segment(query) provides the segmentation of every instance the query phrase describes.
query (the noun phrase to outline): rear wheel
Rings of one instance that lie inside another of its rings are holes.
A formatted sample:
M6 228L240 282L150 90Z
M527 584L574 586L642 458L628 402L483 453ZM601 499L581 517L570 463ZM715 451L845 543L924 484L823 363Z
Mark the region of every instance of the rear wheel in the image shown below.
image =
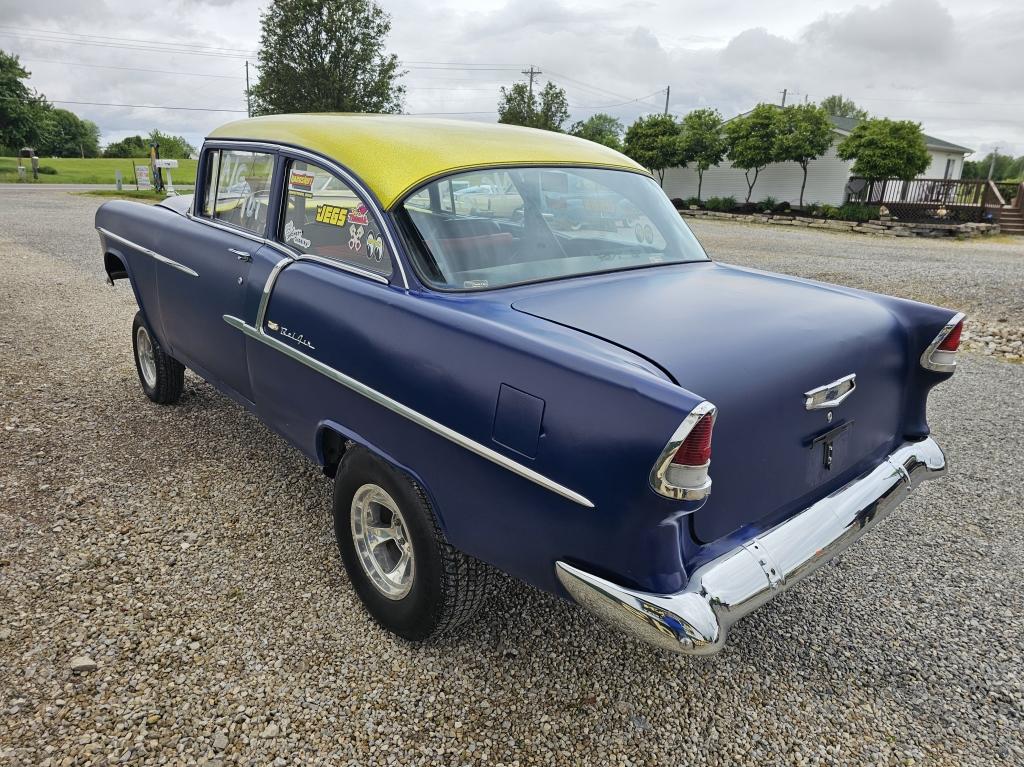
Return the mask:
M157 340L149 331L143 320L141 312L137 312L134 319L132 335L135 362L141 385L146 396L153 401L160 404L171 404L178 401L182 393L184 380L184 366L179 362L165 353Z
M491 571L486 565L456 550L446 541L424 492L413 480L363 448L355 447L346 451L336 476L333 508L335 535L349 578L368 612L384 628L408 640L419 641L442 635L472 618L488 591Z

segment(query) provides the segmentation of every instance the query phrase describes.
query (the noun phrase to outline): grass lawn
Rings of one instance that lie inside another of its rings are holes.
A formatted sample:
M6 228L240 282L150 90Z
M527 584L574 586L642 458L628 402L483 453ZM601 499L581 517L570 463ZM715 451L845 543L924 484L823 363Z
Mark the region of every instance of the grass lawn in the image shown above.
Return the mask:
M150 190L137 191L132 189L125 189L119 192L115 190L97 190L78 192L74 193L78 195L120 199L126 199L155 204L167 198L168 195Z
M133 163L139 165L148 164L145 158L128 159L106 158L40 158L40 169L50 167L57 171L55 174L40 172L38 183L103 184L115 184L115 170L120 169L123 176L124 183L134 185ZM193 160L178 160L179 167L171 170L172 178L176 185L194 185L197 161ZM0 157L0 183L18 182L17 158L9 157ZM31 184L31 163L25 158L26 176Z

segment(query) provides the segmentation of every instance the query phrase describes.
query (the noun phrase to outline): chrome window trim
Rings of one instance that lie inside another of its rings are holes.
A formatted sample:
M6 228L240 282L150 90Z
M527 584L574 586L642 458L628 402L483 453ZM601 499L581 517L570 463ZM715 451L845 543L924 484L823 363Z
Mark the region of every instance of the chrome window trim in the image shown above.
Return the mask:
M594 504L584 496L505 456L420 413L355 379L284 343L266 333L262 325L255 327L234 316L223 315L225 322L252 338L263 343L379 405L479 456L546 489L587 508L594 508Z
M856 374L850 374L818 387L804 393L805 401L805 409L810 411L815 410L830 409L839 405L849 397L856 389ZM849 388L839 392L834 396L828 399L827 394L830 390L843 388L849 382Z
M950 353L954 355L952 362L940 362L932 360L932 356L937 350L939 346L959 323L966 319L966 315L959 311L950 319L923 353L920 358L920 363L924 368L937 372L952 372L956 369L957 363L955 357L956 352Z
M198 272L174 260L160 254L135 242L114 233L102 227L95 227L101 234L122 244L136 249L160 262L165 264L193 277L199 277Z
M328 158L289 145L227 139L214 139L204 143L203 149L225 149L242 148L283 153L286 160L288 155L308 160L341 177L366 204L378 218L381 230L386 238L393 254L392 263L397 265L403 288L409 290L409 282L387 218L367 188L342 167ZM186 216L191 220L230 232L278 249L294 260L309 260L388 285L393 283L387 276L344 262L294 251L281 241L252 233L190 212ZM281 211L280 206L277 214L279 219Z
M313 163L338 176L355 191L359 199L369 207L378 220L381 229L388 241L393 265L397 265L403 286L408 290L409 284L401 260L398 256L398 250L384 214L367 188L341 166L329 159L320 155L300 149L281 145L280 150L286 157L290 156L300 158L304 161ZM387 279L386 275L366 270L380 277Z
M710 402L705 400L697 405L683 420L662 451L650 475L650 485L659 495L679 500L702 501L709 495L712 482L709 476L700 487L681 487L670 484L667 480L667 473L672 459L679 447L699 421L706 415L710 414L713 419L717 417L717 408Z

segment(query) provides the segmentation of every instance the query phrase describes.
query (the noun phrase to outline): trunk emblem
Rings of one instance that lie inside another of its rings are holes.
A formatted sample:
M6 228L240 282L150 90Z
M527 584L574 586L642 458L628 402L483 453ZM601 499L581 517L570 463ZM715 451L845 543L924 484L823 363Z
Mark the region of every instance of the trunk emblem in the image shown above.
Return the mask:
M856 374L850 374L837 380L811 390L804 393L805 401L805 408L810 411L825 409L830 409L837 406L850 396L856 388Z

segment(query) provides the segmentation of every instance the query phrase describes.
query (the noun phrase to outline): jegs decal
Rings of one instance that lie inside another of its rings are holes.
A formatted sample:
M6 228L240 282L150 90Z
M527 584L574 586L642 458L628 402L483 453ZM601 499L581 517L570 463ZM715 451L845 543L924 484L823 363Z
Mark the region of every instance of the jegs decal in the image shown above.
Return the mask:
M356 252L360 251L363 245L362 238L364 231L363 227L354 224L349 227L350 238L348 242L349 249ZM351 215L349 220L352 220Z
M331 205L324 204L317 207L315 218L317 222L341 227L345 227L350 209Z
M312 188L315 177L314 173L307 171L294 169L290 172L288 186L289 192L306 197L312 197Z
M383 238L378 234L369 233L366 238L367 253L367 257L378 262L382 261L383 255Z
M284 230L284 236L285 242L293 243L305 249L309 248L311 244L310 239L303 237L303 229L296 227L292 221L287 221Z
M360 205L355 209L350 211L348 217L349 222L363 226L368 225L368 212L365 205Z

